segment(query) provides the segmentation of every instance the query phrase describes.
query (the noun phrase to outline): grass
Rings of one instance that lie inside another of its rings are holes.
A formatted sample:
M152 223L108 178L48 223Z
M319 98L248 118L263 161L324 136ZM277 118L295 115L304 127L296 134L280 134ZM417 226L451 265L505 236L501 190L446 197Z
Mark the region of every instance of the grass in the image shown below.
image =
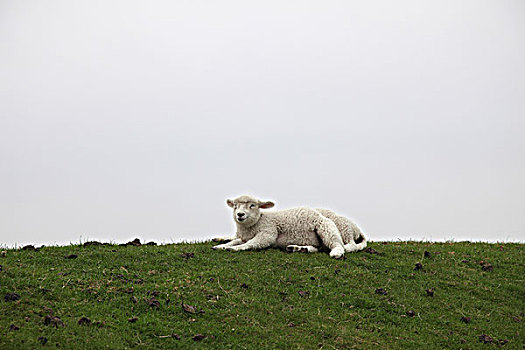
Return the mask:
M237 253L211 250L212 242L194 244L179 244L159 246L121 246L117 245L46 247L36 250L7 250L0 260L0 349L58 348L71 349L181 348L298 349L395 349L492 348L523 349L525 342L523 322L525 309L525 254L523 244L376 242L368 244L372 250L350 254L343 260L331 260L327 254L290 254L277 250ZM20 300L9 300L8 292L19 294ZM423 269L414 269L417 262L422 264ZM428 296L427 289L434 290L433 296Z

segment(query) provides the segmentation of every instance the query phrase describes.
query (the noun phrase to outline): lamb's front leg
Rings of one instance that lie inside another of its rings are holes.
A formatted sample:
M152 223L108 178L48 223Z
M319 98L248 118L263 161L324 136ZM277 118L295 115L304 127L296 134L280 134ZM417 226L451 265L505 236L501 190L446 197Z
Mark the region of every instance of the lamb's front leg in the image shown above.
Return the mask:
M274 244L277 238L277 232L273 232L267 231L269 232L262 232L258 234L253 238L246 242L246 243L234 246L228 247L225 249L232 251L254 250L263 249L269 247Z
M241 239L235 239L227 243L214 246L211 248L216 250L219 249L227 249L234 246L240 245L243 243Z

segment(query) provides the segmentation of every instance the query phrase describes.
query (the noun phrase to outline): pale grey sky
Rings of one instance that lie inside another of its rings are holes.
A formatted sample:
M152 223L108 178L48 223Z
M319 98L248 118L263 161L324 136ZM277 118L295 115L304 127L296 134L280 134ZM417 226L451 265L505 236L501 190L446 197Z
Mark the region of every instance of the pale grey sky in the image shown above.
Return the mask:
M0 245L63 244L90 239L121 242L135 237L162 242L205 239L234 232L234 225L224 199L246 193L276 201L277 209L302 205L331 208L356 220L373 240L422 239L525 241L525 1L168 1L48 1L0 0Z

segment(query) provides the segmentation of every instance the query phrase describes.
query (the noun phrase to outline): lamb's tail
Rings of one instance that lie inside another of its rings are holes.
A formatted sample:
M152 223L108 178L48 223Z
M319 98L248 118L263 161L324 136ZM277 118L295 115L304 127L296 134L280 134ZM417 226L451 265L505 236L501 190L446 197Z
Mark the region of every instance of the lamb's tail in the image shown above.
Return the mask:
M362 250L366 248L367 244L366 236L360 231L359 233L360 235L354 241L344 245L345 251L346 252L354 252Z

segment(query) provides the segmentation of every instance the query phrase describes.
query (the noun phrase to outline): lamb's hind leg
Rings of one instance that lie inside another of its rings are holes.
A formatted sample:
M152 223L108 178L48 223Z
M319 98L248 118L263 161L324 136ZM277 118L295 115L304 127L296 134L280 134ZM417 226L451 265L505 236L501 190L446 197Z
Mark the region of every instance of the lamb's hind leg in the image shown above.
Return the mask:
M320 221L318 225L316 225L316 232L321 239L323 243L330 251L329 257L340 258L344 255L345 251L342 238L340 233L337 227L333 221L325 217L324 220Z
M286 251L291 253L294 252L310 253L314 253L318 252L318 249L316 247L310 246L290 245L289 244L286 248Z

